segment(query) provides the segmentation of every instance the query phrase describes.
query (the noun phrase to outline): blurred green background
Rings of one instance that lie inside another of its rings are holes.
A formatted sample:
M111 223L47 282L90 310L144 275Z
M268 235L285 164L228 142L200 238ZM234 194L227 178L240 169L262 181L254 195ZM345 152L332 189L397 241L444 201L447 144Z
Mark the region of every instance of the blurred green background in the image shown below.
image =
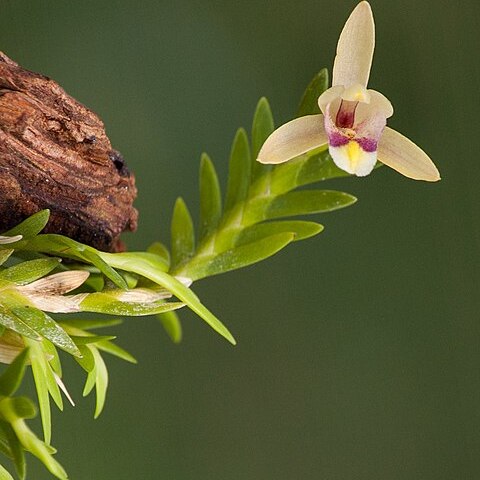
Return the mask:
M72 479L285 480L296 479L423 480L480 479L480 330L478 185L480 181L477 132L478 126L480 62L478 57L480 10L479 1L371 0L377 24L377 47L370 85L390 97L397 111L390 124L428 150L444 177L439 184L414 183L386 167L363 179L341 179L326 186L356 194L360 202L348 209L315 218L327 227L319 237L294 245L263 264L199 283L194 289L230 328L240 342L234 349L189 312L183 311L185 337L181 346L173 346L155 320L133 318L118 329L119 341L140 360L137 367L109 358L111 381L106 412L94 422L92 398L81 400L83 373L67 358L67 382L79 405L54 416L54 444ZM135 172L140 193L136 204L141 213L139 232L126 238L130 248L144 248L155 239L167 240L171 207L179 194L196 207L198 161L202 151L210 152L224 180L231 140L238 126L248 127L259 96L269 97L279 125L292 117L302 91L315 72L324 66L331 67L338 35L355 2L350 0L316 1L0 0L0 48L23 66L50 76L103 118L112 142ZM50 479L41 465L30 459L29 480Z

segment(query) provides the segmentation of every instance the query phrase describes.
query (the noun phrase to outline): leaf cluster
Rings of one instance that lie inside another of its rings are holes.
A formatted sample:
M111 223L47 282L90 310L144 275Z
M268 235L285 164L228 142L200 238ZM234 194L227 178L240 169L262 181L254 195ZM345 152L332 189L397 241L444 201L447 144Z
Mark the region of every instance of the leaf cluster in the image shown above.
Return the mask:
M310 187L318 182L347 175L334 165L326 150L313 152L278 166L265 166L255 161L264 141L274 129L273 117L267 100L262 97L255 110L250 137L244 129L237 130L230 153L228 178L223 194L214 164L206 153L200 159L199 217L196 223L182 198L177 199L172 213L170 248L157 241L144 252L105 253L61 235L41 233L48 221L49 212L45 210L37 213L0 237L0 362L10 364L0 378L0 451L13 460L19 478L26 478L25 451L32 453L59 479L67 478L66 473L53 456L54 450L51 446L51 400L61 410L63 406L62 392L69 401L73 402L63 382L60 350L71 355L86 373L83 395L96 391L95 418L104 408L109 374L102 354L109 353L134 364L135 359L115 343L113 335L98 335L91 330L118 325L120 317L156 315L174 342L181 341L182 329L177 310L186 305L228 341L235 345L235 339L225 326L201 301L190 287L194 281L254 264L275 254L291 243L312 237L323 230L322 224L293 217L330 212L353 204L356 200L352 195L335 190ZM36 410L30 399L14 396L29 365L35 382L44 436L43 442L28 427L25 421L35 416ZM299 107L299 115L318 114L317 98L328 86L327 71L322 69L309 85ZM0 480L13 478L0 465ZM77 313L95 313L92 319L79 318Z

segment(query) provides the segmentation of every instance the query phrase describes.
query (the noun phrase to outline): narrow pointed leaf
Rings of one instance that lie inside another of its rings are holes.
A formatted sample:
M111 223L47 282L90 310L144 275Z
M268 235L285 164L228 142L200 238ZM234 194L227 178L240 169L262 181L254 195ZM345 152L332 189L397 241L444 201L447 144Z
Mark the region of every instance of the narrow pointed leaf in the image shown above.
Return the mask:
M83 357L74 357L77 363L88 373L92 372L95 367L95 360L91 351L87 345L79 345L78 347Z
M178 314L174 311L169 311L171 312L166 312L159 315L157 317L162 324L166 332L170 338L174 343L180 343L182 339L182 328Z
M321 113L318 104L318 99L321 94L328 89L329 85L328 70L323 67L314 77L305 91L303 96L296 116L299 117L309 115L317 114Z
M44 259L40 259L23 262L8 268L0 272L0 279L16 283L22 285L32 282L48 274L58 266L60 259L54 258L46 258Z
M316 213L323 213L332 211L346 207L356 202L356 198L351 195L342 192L325 190L321 191L312 191L305 190L301 191L288 193L275 198L268 207L265 214L265 219L271 219L292 216Z
M0 249L0 265L3 265L8 259L14 251L13 249Z
M44 440L46 444L50 444L51 438L51 415L49 393L47 383L45 378L45 374L43 353L39 342L32 341L27 339L26 342L30 347L30 355L32 371L33 376L37 393L38 401L41 417L42 426L44 434Z
M253 225L243 230L236 240L236 246L252 243L270 236L280 233L293 233L294 235L293 241L303 240L313 236L321 232L324 228L323 226L314 222L300 221L276 221L274 222L262 223Z
M3 427L4 425L8 425L7 423L1 420L0 421L0 454L1 454L11 459L13 457L12 453L7 436Z
M252 128L252 159L255 161L262 146L265 141L274 129L274 125L273 116L267 99L264 97L259 100L254 116ZM254 165L258 165L255 162Z
M0 305L0 322L3 326L12 330L17 333L29 338L36 340L41 340L41 336L21 319L16 315L14 314L12 310L8 308L4 305ZM2 294L3 299L6 294L5 290Z
M171 259L170 258L170 253L168 249L165 245L160 242L155 242L149 246L147 250L147 253L152 253L160 257L162 261L165 265L165 271L168 271L170 264Z
M94 356L95 360L96 368L95 367L96 377L95 385L96 389L96 405L94 417L95 419L98 418L102 411L105 403L107 389L108 387L108 372L106 366L102 357L96 348L92 348L92 352Z
M178 198L175 204L173 214L171 228L171 245L172 261L173 265L177 265L188 259L193 254L195 245L193 221L186 205L182 198Z
M206 237L217 228L222 213L221 196L220 186L215 168L210 158L204 153L201 158L200 167L200 224L199 241Z
M226 272L244 267L260 261L273 255L294 240L294 233L288 232L285 232L263 238L255 242L238 247L213 256L209 258L201 259L189 265L189 273L194 279L198 279Z
M1 464L0 466L0 480L14 480L12 476L10 474ZM24 476L23 477L19 475L22 480L23 480Z
M108 340L98 342L95 346L96 346L98 350L103 351L119 358L130 363L135 364L137 363L137 360L128 352L116 344Z
M57 350L54 344L47 340L43 338L42 342L44 350L47 355L49 359L48 361L53 371L60 377L62 377L62 370L60 358Z
M225 212L230 211L233 207L246 199L250 183L251 172L252 164L249 141L246 133L244 129L239 129L236 134L232 147L230 156L228 182L227 191L225 199Z
M300 186L306 185L334 178L350 176L348 173L338 168L333 162L326 148L320 149L320 151L316 150L285 163L277 166L272 173L271 180L271 192L275 194L281 194L292 190Z
M91 352L95 364L93 369L89 371L87 377L84 388L83 393L82 393L84 397L88 396L91 392L95 386L96 380L96 359L93 353L92 349Z
M120 319L101 318L95 319L84 319L70 318L72 319L62 320L61 324L64 326L71 326L82 330L86 330L102 328L115 326L120 324L124 322Z
M12 458L15 468L16 472L18 476L21 480L25 480L26 476L26 466L25 451L11 425L5 422L1 422L1 426L5 433L8 439L9 446L12 454Z
M75 335L71 335L72 340L74 341L77 346L91 344L95 344L99 342L104 341L112 340L116 338L115 336L109 336L89 335L85 335L79 336Z
M98 252L100 257L105 263L109 264L113 261L118 269L130 272L135 272L134 266L137 262L142 263L147 262L151 267L161 271L168 271L169 265L162 256L152 252L129 252L113 253Z
M8 367L6 371L1 375L0 380L0 395L7 396L12 396L16 392L20 385L23 379L28 358L29 349L25 348L14 360Z
M20 235L25 239L28 239L33 237L40 233L46 225L48 223L50 212L49 210L42 210L31 216L4 234L9 236Z
M10 405L14 411L17 417L24 419L32 419L37 415L37 411L33 402L29 398L25 397L15 397L9 399Z
M260 194L268 188L269 174L272 169L272 165L265 165L256 161L259 152L265 141L274 130L274 123L272 113L270 107L266 98L262 98L259 102L254 116L252 128L252 161L251 194L256 195Z

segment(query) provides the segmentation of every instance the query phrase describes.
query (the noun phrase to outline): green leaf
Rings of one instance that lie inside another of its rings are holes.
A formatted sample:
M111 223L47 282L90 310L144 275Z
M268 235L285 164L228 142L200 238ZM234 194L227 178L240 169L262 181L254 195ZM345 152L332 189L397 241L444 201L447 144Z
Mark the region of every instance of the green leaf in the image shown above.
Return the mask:
M168 270L170 266L171 259L170 258L170 253L168 249L165 245L160 242L154 242L148 247L147 251L148 253L152 253L156 255L161 258L161 260L165 265L165 271L169 271Z
M308 86L304 93L296 116L299 117L307 115L317 114L321 113L318 104L318 98L324 91L328 89L329 83L327 68L322 68L314 77Z
M251 189L255 195L264 191L268 184L269 174L272 169L272 165L264 165L256 161L259 152L263 144L268 137L274 130L274 123L272 114L267 98L261 98L258 104L254 116L252 128L252 160L253 164L252 168Z
M189 272L194 279L198 279L245 267L269 257L276 253L294 240L295 234L290 232L285 232L267 237L250 244L243 245L210 257L198 260L189 266Z
M6 371L0 376L0 395L7 396L12 396L18 389L23 379L28 358L29 349L25 348L14 360L8 367Z
M105 403L107 389L108 387L108 372L105 364L102 357L98 351L95 347L90 347L92 351L93 355L95 359L95 377L96 399L96 405L94 417L95 419L98 418L102 411Z
M200 167L200 225L199 239L201 240L217 228L222 213L221 196L220 186L214 165L208 155L203 154L201 158Z
M78 336L76 335L71 335L72 340L74 341L77 346L91 344L95 344L99 342L105 341L112 340L116 338L115 336L108 336L86 335Z
M128 352L116 344L110 341L106 340L104 341L98 342L95 346L100 350L110 354L130 363L135 364L137 363L137 360Z
M50 445L51 437L51 414L50 405L49 390L45 376L46 376L44 355L39 342L32 341L26 338L25 341L30 348L30 356L33 376L37 393L38 402L40 409L42 425L45 443Z
M15 432L10 424L4 421L0 422L2 430L4 431L8 440L9 445L12 457L16 472L19 478L23 480L26 478L26 465L25 452Z
M8 308L4 305L0 305L0 322L3 326L12 330L17 333L29 338L36 340L41 340L41 336L33 329L29 326L16 315ZM7 293L6 291L2 291L2 300L3 302Z
M1 454L11 459L13 458L12 452L9 443L7 436L3 428L1 427L4 425L9 425L1 420L0 421L0 454Z
M8 259L14 251L13 249L0 249L0 265L3 265Z
M113 260L116 268L130 272L135 272L134 265L137 263L148 263L153 268L163 271L168 271L168 263L166 263L164 258L154 253L148 252L129 252L113 253L98 252L99 256L105 263L110 265Z
M120 324L124 322L120 319L101 318L95 319L86 319L71 318L67 319L63 319L61 323L62 327L65 325L74 327L78 329L85 330L102 328L115 326Z
M275 221L273 222L255 224L241 231L236 240L236 246L252 243L278 233L289 232L294 233L294 241L304 240L313 236L321 232L324 228L323 226L314 222L300 221Z
M78 347L83 357L74 357L77 363L88 373L95 369L95 360L93 355L91 351L87 345L79 345Z
M174 343L180 343L182 339L182 328L178 314L174 311L170 311L158 315L157 317L162 324L166 332L170 338Z
M29 398L25 397L15 397L10 399L11 406L15 413L18 418L29 419L33 418L37 415L37 411L35 406Z
M171 245L172 261L173 265L177 265L188 259L193 254L195 246L194 231L193 221L186 205L182 198L178 198L175 204L173 214L171 226Z
M292 160L276 166L271 175L270 189L271 193L276 195L287 192L301 186L339 177L346 177L350 175L337 167L334 163L326 148L321 148Z
M86 382L84 387L83 394L84 397L89 395L95 386L96 378L96 363L95 365L96 360L94 355L93 352L93 348L89 347L90 351L92 355L94 364L94 368L92 370L88 371Z
M48 222L49 218L50 212L49 210L42 210L34 214L22 222L18 225L7 232L3 235L9 236L22 235L24 239L28 239L33 237L40 233L44 228Z
M60 377L62 377L62 370L60 358L58 352L53 343L45 339L42 340L43 347L45 352L49 358L49 363L55 373Z
M254 116L252 128L252 160L255 162L259 152L263 144L268 137L274 130L274 125L273 116L267 99L263 96L258 103ZM255 165L259 165L257 162Z
M301 190L303 191L290 192L274 198L269 204L266 204L264 209L252 207L248 212L248 217L251 222L284 217L317 213L323 213L332 211L349 206L356 202L356 198L351 195L342 192L323 190L317 191Z
M23 262L8 268L0 272L0 279L22 285L33 282L34 281L45 276L56 268L60 262L60 259L56 258L47 258L43 259L40 259Z
M249 142L247 135L244 129L239 129L236 134L231 150L229 166L229 173L227 191L225 199L225 212L229 212L234 206L246 199L250 183L251 171L251 158Z
M14 480L12 476L10 474L1 464L0 466L0 480ZM20 477L23 478L25 477Z

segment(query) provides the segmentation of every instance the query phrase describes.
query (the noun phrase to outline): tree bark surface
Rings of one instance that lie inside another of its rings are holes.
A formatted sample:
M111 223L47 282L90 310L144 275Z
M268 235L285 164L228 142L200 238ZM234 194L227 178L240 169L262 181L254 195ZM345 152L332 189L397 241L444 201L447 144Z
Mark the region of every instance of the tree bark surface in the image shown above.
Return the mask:
M129 172L120 153L113 149L99 117L70 96L54 81L42 75L27 71L0 52L0 232L5 231L39 210L47 208L51 211L50 220L44 232L62 234L102 250L115 251L122 249L120 234L124 231L135 231L138 214L133 204L137 192L133 174Z

